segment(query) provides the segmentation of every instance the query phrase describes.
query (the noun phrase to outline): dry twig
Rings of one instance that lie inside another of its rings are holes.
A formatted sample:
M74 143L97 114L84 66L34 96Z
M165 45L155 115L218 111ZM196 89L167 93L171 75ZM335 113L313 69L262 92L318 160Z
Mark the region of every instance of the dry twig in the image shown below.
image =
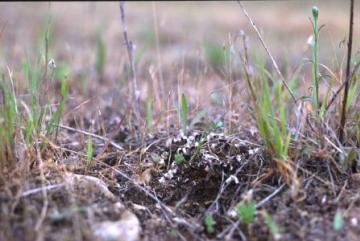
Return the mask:
M117 149L117 150L121 151L125 150L122 147L109 139L105 137L101 136L85 131L78 129L77 129L67 126L60 124L57 125L57 126L64 129L71 131L80 133L103 141L110 144L111 145Z
M121 19L123 30L123 35L127 51L130 64L130 72L132 80L132 87L134 111L137 120L139 120L140 114L140 105L139 101L140 93L136 76L135 67L135 63L133 55L134 49L135 51L135 46L133 42L128 39L127 26L126 27L125 15L124 4L125 4L122 0L120 3L120 11Z
M350 71L351 57L352 49L353 29L353 24L354 0L351 0L350 9L349 31L349 37L347 45L348 48L347 55L346 78L345 85L343 101L342 106L342 110L340 124L339 135L339 139L342 144L344 144L344 130L346 122L346 118L347 102L349 89L350 75Z
M265 50L269 56L273 65L275 70L279 76L283 84L286 88L296 104L297 100L287 83L284 77L280 71L278 66L276 62L269 49L265 43L258 29L253 21L248 14L246 10L240 1L237 1L245 15L248 19L252 27L255 31L259 39Z

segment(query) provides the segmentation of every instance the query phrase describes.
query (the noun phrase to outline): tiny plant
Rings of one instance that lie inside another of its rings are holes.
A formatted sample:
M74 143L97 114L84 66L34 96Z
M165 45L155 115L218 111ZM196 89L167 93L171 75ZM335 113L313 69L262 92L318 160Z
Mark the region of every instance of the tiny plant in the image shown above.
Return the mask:
M279 236L282 231L282 228L277 224L269 213L265 210L263 210L262 213L263 218L266 225L270 231L273 236L275 237Z
M188 112L188 103L185 94L182 94L181 97L180 103L179 118L181 129L185 132L187 126Z
M311 44L312 50L312 79L313 83L312 98L313 106L317 112L320 107L319 104L319 83L318 62L318 47L319 31L318 22L319 10L315 5L312 9L313 21L312 20L313 30L313 40Z
M335 231L338 231L342 229L343 227L343 215L341 211L339 210L337 210L334 216L333 223L333 227Z
M191 130L195 125L196 124L201 121L202 118L208 113L208 109L206 108L205 108L198 112L196 114L192 119L190 123L189 124L188 118L189 120L189 111L188 102L185 94L182 94L181 97L180 103L178 107L179 118L179 122L182 130L184 132L187 130Z
M202 136L204 135L201 135L199 143L198 141L196 145L195 143L195 149L193 154L192 155L190 160L194 160L192 159L197 158L200 153L201 149L204 144L206 139Z
M182 155L184 154L182 154L178 152L177 152L174 157L175 158L175 162L178 164L180 164L184 162L185 160L184 156Z
M60 103L57 107L54 113L53 113L49 122L46 129L46 135L48 136L54 129L59 123L62 111L64 107L68 94L68 89L66 79L63 79L61 83L61 91L60 89L61 94L61 98Z
M87 157L86 162L88 165L91 163L93 155L93 147L92 138L90 137L89 136L87 144L87 148L86 157Z
M207 233L210 234L214 233L214 227L216 223L214 219L212 214L206 214L204 219L203 222L205 226L206 230Z
M251 200L252 201L245 201L241 202L237 205L236 210L238 217L240 220L241 221L247 224L248 224L252 223L255 217L256 211L256 205L255 201Z

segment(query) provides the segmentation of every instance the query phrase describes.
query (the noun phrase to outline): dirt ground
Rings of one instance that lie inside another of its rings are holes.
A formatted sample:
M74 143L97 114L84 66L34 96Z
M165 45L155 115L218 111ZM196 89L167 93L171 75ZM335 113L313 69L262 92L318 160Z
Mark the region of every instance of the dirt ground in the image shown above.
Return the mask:
M277 163L270 158L263 145L246 99L245 86L239 74L234 69L235 83L229 83L223 73L227 71L213 65L207 56L207 44L227 45L233 35L243 30L249 39L249 48L252 59L265 54L253 30L236 2L125 2L128 36L136 45L135 57L137 78L139 82L141 103L145 103L149 92L153 89L154 126L147 129L145 117L139 122L133 121L128 80L128 59L123 39L119 6L117 2L65 3L58 2L26 3L2 3L0 5L0 63L2 74L8 74L7 65L13 72L13 77L20 89L25 79L22 73L22 62L27 55L35 62L42 53L44 31L51 21L52 36L49 45L49 57L54 59L57 65L69 72L69 95L55 139L41 156L42 164L40 169L36 153L6 172L0 180L0 241L61 240L105 240L96 235L97 225L106 221L127 220L120 224L129 229L139 226L139 235L115 240L254 240L360 240L360 176L347 172L332 156L315 149L307 151L295 163L294 168L301 184L300 194L293 199L292 190L276 170ZM264 1L244 2L245 7L260 29L282 71L292 74L303 59L310 58L307 41L312 32L310 19L313 4L320 8L320 23L326 25L321 31L320 61L335 70L344 60L346 44L341 44L348 34L348 1L309 1ZM206 107L207 113L190 131L180 132L176 102L181 93L186 93L189 104L189 120L193 118ZM235 208L238 203L250 199L257 203L254 221L249 224L238 221ZM97 35L102 36L106 50L105 68L102 77L95 71ZM86 150L89 137L83 130L106 139L92 138L94 149L92 163L86 164ZM263 214L264 209L270 214L280 231L276 233L270 231ZM215 222L214 232L208 232L203 220L210 212ZM229 85L234 87L234 105L229 109L225 104L229 95ZM354 50L360 49L360 28L354 27ZM340 230L334 230L334 217L341 211L343 224ZM54 88L49 92L56 103L59 85L56 81L49 84ZM310 76L304 74L301 78L302 89L307 90ZM355 22L360 19L359 12L355 12ZM177 158L179 152L184 159Z

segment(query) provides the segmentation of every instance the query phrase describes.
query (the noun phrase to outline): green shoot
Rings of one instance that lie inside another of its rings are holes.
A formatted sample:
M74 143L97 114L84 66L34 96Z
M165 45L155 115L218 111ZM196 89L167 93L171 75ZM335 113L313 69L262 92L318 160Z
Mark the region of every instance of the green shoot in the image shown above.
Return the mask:
M214 219L212 214L206 214L205 218L204 218L203 222L206 228L206 232L209 234L211 234L215 232L214 227L216 223Z
M38 64L31 65L29 60L23 62L23 71L26 78L29 84L29 102L30 106L27 112L27 119L25 119L25 140L28 145L32 142L33 134L38 133L40 129L40 125L41 117L43 114L40 107L39 97L40 89L40 70Z
M258 88L261 92L257 94L257 98L258 102L256 105L256 118L259 131L260 134L265 143L265 145L272 155L277 159L286 160L288 155L288 148L290 140L290 134L287 129L286 109L284 92L281 87L281 82L279 81L275 83L274 92L275 99L275 103L273 103L269 86L268 81L264 79Z
M54 113L53 113L49 122L46 129L46 136L48 136L54 129L59 123L62 111L66 101L68 93L68 89L66 79L63 79L61 83L61 99L60 103L57 107Z
M16 131L17 113L16 101L14 93L11 90L10 86L6 83L3 78L0 83L0 97L3 97L0 101L0 166L3 170L3 165L5 165L5 161L11 161L14 157L13 148L14 142L13 137Z
M179 114L179 118L180 124L182 130L185 131L187 127L188 111L188 105L186 97L183 93L181 96L180 107Z
M312 9L313 21L312 20L313 30L313 41L311 45L312 47L312 79L313 83L312 98L313 106L317 112L320 107L319 102L319 82L318 61L318 43L319 35L318 20L319 10L315 5Z
M270 214L265 210L263 210L262 213L264 220L265 223L270 231L272 235L277 236L282 232L282 228L275 222Z
M209 121L207 125L208 127L209 128L213 130L216 130L220 128L224 127L224 123L220 120L216 120L218 121Z
M338 231L342 229L343 227L343 216L341 211L339 210L337 210L334 216L333 223L333 227L335 231Z
M89 166L91 162L93 157L93 149L92 138L90 137L89 136L87 144L87 148L86 157L87 157L86 162Z
M175 158L175 162L178 164L180 164L184 162L185 160L184 156L183 155L183 154L177 152L174 157Z
M106 51L106 47L100 34L97 36L97 40L96 57L96 70L99 77L102 78L104 73L105 65Z
M353 102L354 98L356 95L358 88L358 81L356 79L356 75L354 75L354 79L355 78L352 82L351 80L351 86L350 86L347 98L348 98L347 101L346 106L346 110L349 110L349 108Z
M201 136L200 140L197 146L195 146L195 149L193 154L190 159L190 161L191 161L199 155L202 147L203 147L204 144L206 139Z
M59 63L58 65L57 63L56 69L54 71L54 75L56 80L59 81L63 81L65 79L69 79L70 77L70 67L65 63Z
M237 205L236 210L238 217L240 220L241 221L247 224L248 224L252 223L255 217L256 211L256 205L255 201L251 200L252 201L245 201L241 202Z

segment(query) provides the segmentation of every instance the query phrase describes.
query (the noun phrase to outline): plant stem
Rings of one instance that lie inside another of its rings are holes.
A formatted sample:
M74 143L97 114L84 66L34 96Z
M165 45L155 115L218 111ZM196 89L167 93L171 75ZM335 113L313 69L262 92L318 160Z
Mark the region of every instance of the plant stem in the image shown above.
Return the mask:
M314 20L313 25L314 37L313 56L313 65L312 63L313 69L312 67L313 75L313 84L314 88L313 95L312 101L313 99L313 105L317 114L320 107L319 104L319 83L318 64L318 40L319 36L318 21L318 10L315 6L313 9L313 18Z
M132 81L133 102L134 108L134 112L137 120L139 120L140 114L139 91L138 86L135 69L135 63L133 54L135 47L133 42L128 40L127 28L125 20L125 15L124 4L125 4L122 0L120 3L120 11L121 19L123 30L123 35L126 47L127 47L127 51L130 65L130 70Z
M351 57L352 49L353 29L353 16L354 4L354 0L351 0L350 5L350 11L349 32L349 37L347 45L348 48L347 55L346 78L343 101L342 106L342 111L340 124L339 137L339 141L344 144L344 130L346 122L346 110L348 95L349 88L350 84L349 85L350 79L349 81L350 75L350 71Z

